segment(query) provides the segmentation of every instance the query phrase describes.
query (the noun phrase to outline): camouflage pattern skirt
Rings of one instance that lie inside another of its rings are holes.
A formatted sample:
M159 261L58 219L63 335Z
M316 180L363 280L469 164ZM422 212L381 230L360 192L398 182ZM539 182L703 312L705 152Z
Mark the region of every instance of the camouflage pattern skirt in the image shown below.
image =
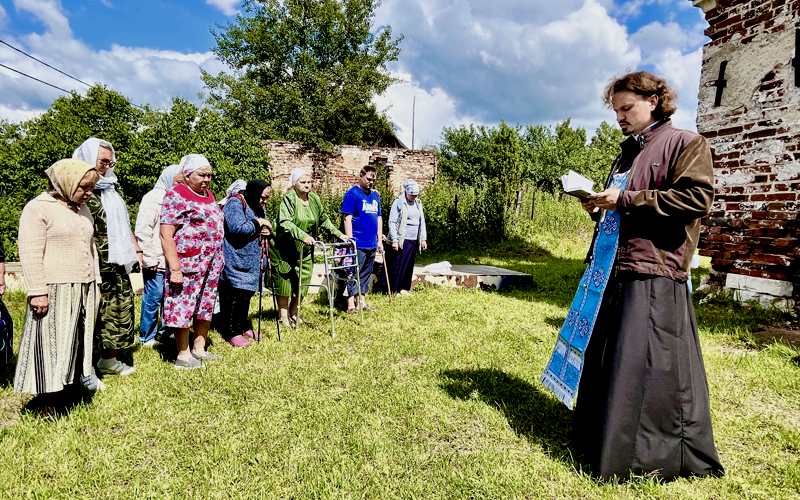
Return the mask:
M99 286L101 298L96 325L95 341L100 349L107 350L123 350L132 348L135 344L134 321L134 294L130 279L123 266L114 265L116 272L101 272L102 282Z

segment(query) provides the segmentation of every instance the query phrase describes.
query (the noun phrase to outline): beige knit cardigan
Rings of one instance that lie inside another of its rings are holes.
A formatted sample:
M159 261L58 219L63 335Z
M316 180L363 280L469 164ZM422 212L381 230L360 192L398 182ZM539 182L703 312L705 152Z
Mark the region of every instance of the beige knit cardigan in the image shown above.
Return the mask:
M28 297L48 294L48 284L101 282L99 264L94 238L94 219L85 205L81 206L77 213L48 193L43 193L26 204L20 219L18 242L19 254Z

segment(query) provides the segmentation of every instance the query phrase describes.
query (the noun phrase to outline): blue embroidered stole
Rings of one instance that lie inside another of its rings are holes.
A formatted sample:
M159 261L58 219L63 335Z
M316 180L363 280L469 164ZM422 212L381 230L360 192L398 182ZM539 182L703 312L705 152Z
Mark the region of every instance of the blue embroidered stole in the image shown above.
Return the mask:
M604 294L615 260L619 241L620 215L617 211L606 211L600 222L588 266L584 272L566 318L559 332L553 352L541 379L542 383L563 403L570 409L574 408L583 367L585 352L594 329ZM630 170L612 176L610 187L615 187L623 191L627 185Z

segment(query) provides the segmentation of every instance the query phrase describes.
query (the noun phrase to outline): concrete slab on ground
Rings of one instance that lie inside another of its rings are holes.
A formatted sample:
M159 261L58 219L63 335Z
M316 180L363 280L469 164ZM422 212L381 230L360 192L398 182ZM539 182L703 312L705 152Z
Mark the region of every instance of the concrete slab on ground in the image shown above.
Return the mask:
M427 271L425 267L415 265L414 274L414 283L421 282L444 286L462 288L475 288L499 290L511 287L524 287L532 285L533 280L531 275L520 272L494 266L482 265L466 265L459 264L451 266L448 272Z

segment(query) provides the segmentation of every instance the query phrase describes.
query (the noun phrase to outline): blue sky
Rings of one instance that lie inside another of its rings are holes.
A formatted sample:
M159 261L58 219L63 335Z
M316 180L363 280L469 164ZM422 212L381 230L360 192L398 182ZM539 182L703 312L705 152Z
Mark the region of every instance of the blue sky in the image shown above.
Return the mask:
M611 76L640 67L664 73L679 90L681 108L675 122L692 129L705 22L700 11L686 0L385 0L376 15L378 24L386 24L405 36L400 59L391 69L400 82L375 101L390 116L404 141L410 142L411 99L417 98L417 145L437 143L442 127L470 123L494 124L503 119L513 124L552 123L567 118L592 130L601 120L614 118L600 105L599 92ZM159 0L0 0L0 37L86 81L107 83L137 102L164 108L175 95L199 102L202 89L200 68L213 72L225 69L210 51L215 43L210 29L232 21L239 6L236 0L163 1ZM0 69L0 118L16 121L40 114L61 93ZM82 86L0 45L0 62L66 88L79 90Z

